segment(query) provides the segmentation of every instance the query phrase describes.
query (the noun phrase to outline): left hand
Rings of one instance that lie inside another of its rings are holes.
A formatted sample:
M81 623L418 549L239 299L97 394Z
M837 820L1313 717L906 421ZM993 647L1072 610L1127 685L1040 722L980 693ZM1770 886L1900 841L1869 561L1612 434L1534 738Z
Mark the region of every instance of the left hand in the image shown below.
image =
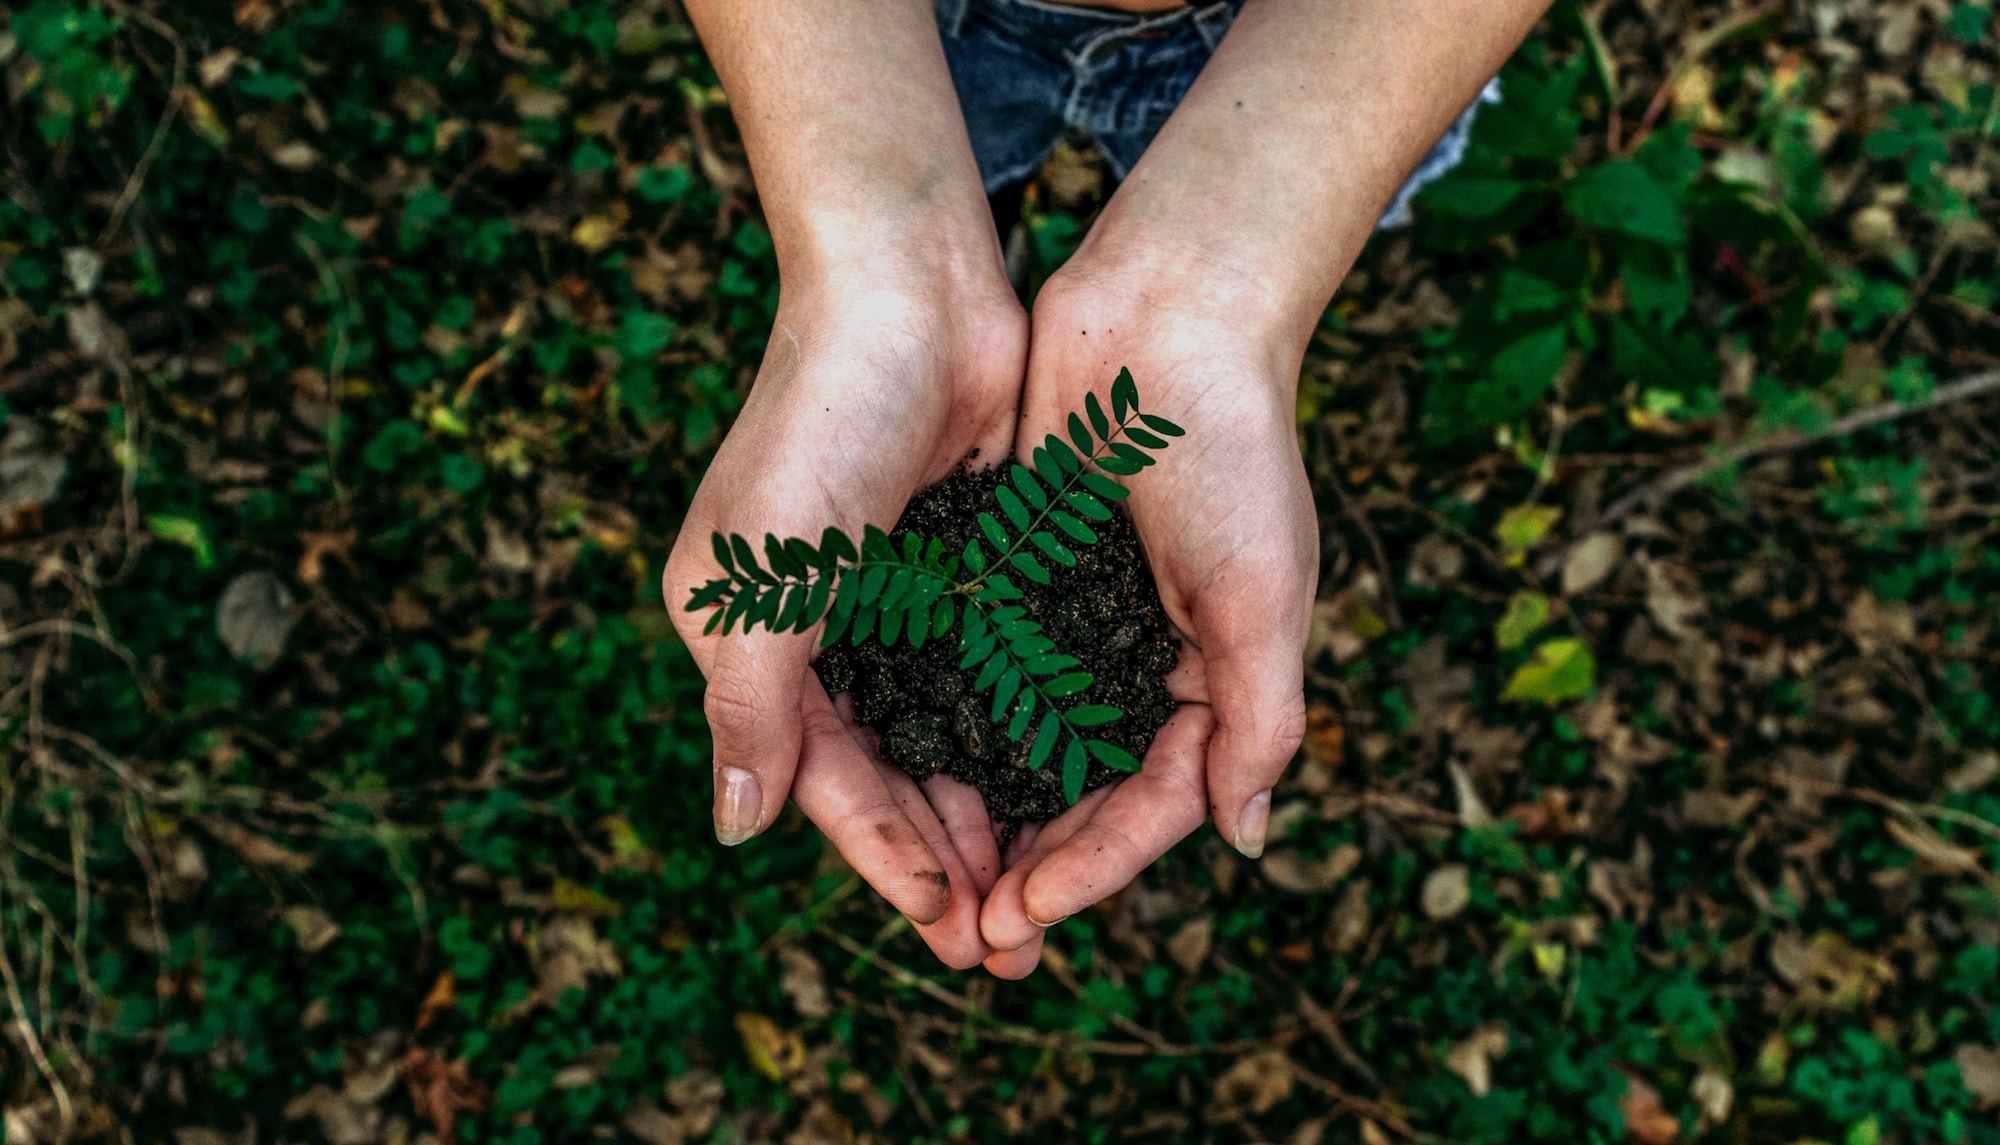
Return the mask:
M984 965L1000 977L1022 977L1035 967L1046 927L1115 893L1210 815L1224 839L1252 859L1262 854L1273 787L1304 737L1303 654L1318 575L1317 521L1296 435L1295 394L1304 338L1274 319L1260 329L1261 298L1254 286L1231 290L1228 277L1187 266L1111 264L1086 245L1042 290L1031 316L1030 357L1015 451L1029 453L1095 390L1102 401L1121 366L1132 370L1144 408L1180 423L1188 433L1127 483L1128 506L1183 653L1167 684L1183 706L1160 732L1139 774L1093 793L1018 848L981 909L981 932L995 952ZM1163 251L1140 258L1171 261Z

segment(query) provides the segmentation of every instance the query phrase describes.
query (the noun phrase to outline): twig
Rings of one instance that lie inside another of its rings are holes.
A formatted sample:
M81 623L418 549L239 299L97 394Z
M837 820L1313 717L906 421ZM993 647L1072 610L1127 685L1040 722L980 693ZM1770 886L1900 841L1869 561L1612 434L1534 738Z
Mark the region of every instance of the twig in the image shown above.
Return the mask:
M1815 432L1786 430L1764 435L1722 451L1702 461L1678 468L1615 502L1579 533L1579 537L1607 526L1643 508L1656 505L1663 500L1722 471L1758 457L1805 448L1948 405L2000 392L2000 368L1965 377L1937 388L1930 396L1914 401L1886 401L1852 413Z
M1338 1017L1333 1013L1320 1005L1303 986L1298 992L1298 1004L1302 1015L1313 1029L1318 1032L1342 1063L1352 1070L1373 1089L1379 1091L1382 1086L1379 1076L1359 1055L1341 1032Z
M1337 478L1328 484L1340 501L1343 515L1352 521L1370 548L1380 579L1381 601L1386 619L1392 629L1401 630L1404 626L1394 585L1394 572L1381 539L1366 515L1365 507L1355 502L1341 486L1341 481Z
M1329 1079L1319 1076L1292 1060L1289 1067L1296 1078L1329 1099L1346 1112L1366 1116L1371 1120L1382 1124L1405 1138L1413 1140L1429 1140L1426 1136L1418 1134L1399 1112L1386 1104L1353 1094Z
M159 121L145 149L113 205L108 222L95 243L100 250L104 249L117 234L129 209L136 200L173 120L185 98L186 90L184 83L186 54L181 40L171 27L150 14L132 8L118 0L106 0L113 11L146 27L165 38L174 50L174 64L170 92Z

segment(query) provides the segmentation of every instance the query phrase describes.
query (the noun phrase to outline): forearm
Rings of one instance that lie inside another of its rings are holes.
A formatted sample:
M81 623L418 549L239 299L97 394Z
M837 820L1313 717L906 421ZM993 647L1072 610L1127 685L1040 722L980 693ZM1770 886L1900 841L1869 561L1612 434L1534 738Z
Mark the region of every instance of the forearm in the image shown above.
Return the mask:
M999 252L929 0L819 0L805 5L782 0L689 0L686 5L725 89L743 138L782 270L844 273L910 253L973 274L998 273Z
M1302 344L1381 213L1410 171L1504 62L1546 7L1547 0L1249 0L1217 52L1097 223L1078 258L1116 267L1157 266L1161 274L1143 276L1165 290L1196 275L1232 293L1234 304L1256 308L1253 317L1275 321Z

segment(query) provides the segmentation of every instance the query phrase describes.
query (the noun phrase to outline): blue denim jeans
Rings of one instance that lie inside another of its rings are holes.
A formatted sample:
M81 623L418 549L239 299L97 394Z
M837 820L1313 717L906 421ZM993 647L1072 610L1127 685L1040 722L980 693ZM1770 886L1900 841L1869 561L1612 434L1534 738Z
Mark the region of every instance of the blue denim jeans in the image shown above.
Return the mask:
M988 194L1031 177L1064 135L1075 131L1095 139L1116 178L1124 179L1171 114L1226 33L1244 0L1208 0L1160 14L1144 15L1028 0L934 0L946 56ZM1426 156L1384 213L1379 226L1392 227L1409 222L1409 201L1418 189L1455 166L1462 155L1479 104L1498 100L1497 82L1490 84Z

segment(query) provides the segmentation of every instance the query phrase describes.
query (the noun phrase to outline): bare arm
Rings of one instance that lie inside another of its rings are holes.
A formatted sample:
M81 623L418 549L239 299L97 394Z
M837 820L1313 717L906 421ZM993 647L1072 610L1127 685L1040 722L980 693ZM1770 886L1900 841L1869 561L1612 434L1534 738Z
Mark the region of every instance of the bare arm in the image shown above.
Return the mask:
M1120 367L1131 367L1149 405L1189 428L1187 444L1133 481L1129 505L1171 618L1183 637L1183 662L1168 684L1189 709L1183 735L1158 739L1141 776L1051 825L1036 853L1012 867L990 894L981 916L993 973L1014 978L1034 968L1043 927L1112 894L1208 817L1223 838L1254 859L1265 847L1272 789L1304 735L1303 652L1318 575L1317 518L1296 439L1295 394L1304 346L1327 303L1404 178L1498 69L1544 8L1546 0L1249 0L1212 59L1072 258L1037 297L1020 441L1037 442L1091 389L1103 390ZM1207 742L1191 753L1183 745L1199 728Z

